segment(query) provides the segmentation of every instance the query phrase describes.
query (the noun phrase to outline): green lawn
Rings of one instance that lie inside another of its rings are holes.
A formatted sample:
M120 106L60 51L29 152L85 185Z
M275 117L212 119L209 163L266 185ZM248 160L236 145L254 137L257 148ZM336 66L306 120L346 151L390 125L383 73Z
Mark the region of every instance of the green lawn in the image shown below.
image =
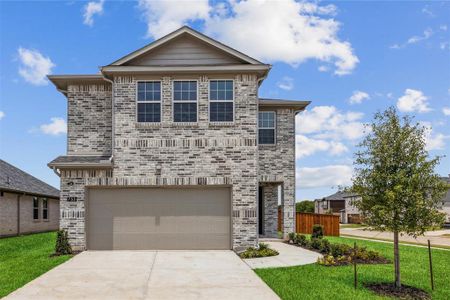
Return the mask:
M359 287L355 290L353 284L353 266L327 267L312 264L310 265L284 268L256 269L255 272L283 299L382 299L363 287L361 283L376 282L386 282L393 281L393 264L383 265L358 265ZM402 282L431 292L428 259L428 249L403 245L400 248ZM435 282L435 290L432 294L432 299L449 299L450 293L450 251L432 249L433 267ZM380 252L389 259L393 260L393 245L385 243L359 240L340 237L326 237L332 242L339 242L353 245L354 241L358 244Z
M0 239L0 298L8 294L29 282L44 273L58 265L68 260L72 256L48 257L54 250L56 238L56 232L50 232L48 233L42 233L23 236Z

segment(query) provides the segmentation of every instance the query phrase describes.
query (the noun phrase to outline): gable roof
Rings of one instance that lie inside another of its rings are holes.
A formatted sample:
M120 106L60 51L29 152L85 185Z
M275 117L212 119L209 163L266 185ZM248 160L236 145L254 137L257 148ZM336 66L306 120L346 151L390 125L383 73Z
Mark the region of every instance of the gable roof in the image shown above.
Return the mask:
M31 175L19 169L0 159L0 190L24 193L40 196L44 196L56 198L60 198L59 190L53 187Z
M164 36L141 48L130 53L108 65L109 66L122 66L128 62L148 53L153 50L184 34L194 37L199 40L204 42L211 46L216 48L226 53L231 56L244 62L248 64L259 64L263 65L263 63L247 55L217 41L187 26L184 26Z
M324 198L316 199L316 201L334 201L345 200L344 198L349 196L350 194L346 192L337 192L333 194L325 197Z

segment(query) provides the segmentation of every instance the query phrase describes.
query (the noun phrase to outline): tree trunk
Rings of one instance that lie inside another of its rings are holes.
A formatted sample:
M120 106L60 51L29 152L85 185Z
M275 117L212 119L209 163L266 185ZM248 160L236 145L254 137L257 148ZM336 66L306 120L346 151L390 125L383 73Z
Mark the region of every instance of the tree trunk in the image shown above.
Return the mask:
M398 235L399 235L398 231L394 231L394 256L395 276L395 286L396 288L400 288L401 287L400 270L399 249L399 240Z

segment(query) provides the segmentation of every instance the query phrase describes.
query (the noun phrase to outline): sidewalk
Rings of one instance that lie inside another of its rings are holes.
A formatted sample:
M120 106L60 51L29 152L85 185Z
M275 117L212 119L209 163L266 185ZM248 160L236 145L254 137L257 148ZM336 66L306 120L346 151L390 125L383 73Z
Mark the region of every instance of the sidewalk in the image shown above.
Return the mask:
M255 258L249 259L242 259L249 267L253 269L260 268L283 267L287 267L301 265L316 263L318 258L322 256L318 253L295 246L284 243L280 240L281 241L273 241L269 242L263 241L271 248L279 252L279 255L270 257Z
M445 230L431 231L425 233L425 236L420 236L416 238L407 235L399 236L400 242L404 242L415 243L423 245L427 245L429 239L432 246L437 247L442 246L446 247L450 247L450 237L442 236L445 234L450 234L450 229ZM393 233L387 232L373 231L365 230L357 228L345 228L340 230L341 236L351 236L364 238L371 239L376 239L393 241Z

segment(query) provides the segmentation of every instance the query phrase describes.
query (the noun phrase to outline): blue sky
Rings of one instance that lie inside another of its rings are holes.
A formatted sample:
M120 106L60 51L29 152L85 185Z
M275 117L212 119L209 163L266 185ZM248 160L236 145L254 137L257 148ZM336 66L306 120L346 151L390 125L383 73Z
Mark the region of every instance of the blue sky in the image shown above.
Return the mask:
M182 25L187 24L274 66L260 89L260 96L313 101L307 112L299 115L297 121L297 199L311 199L324 196L336 190L337 186L350 184L354 146L362 137L362 124L369 121L375 111L394 105L403 113L413 115L428 128L427 143L431 155L449 155L450 144L450 2L383 2L323 2L265 1L255 2L189 1L149 2L109 1L56 1L38 2L0 1L0 157L58 188L59 178L45 165L54 158L66 153L66 100L44 77L45 73L60 74L86 74L98 72L98 67L109 63ZM450 174L450 157L444 157L436 170L441 175Z

